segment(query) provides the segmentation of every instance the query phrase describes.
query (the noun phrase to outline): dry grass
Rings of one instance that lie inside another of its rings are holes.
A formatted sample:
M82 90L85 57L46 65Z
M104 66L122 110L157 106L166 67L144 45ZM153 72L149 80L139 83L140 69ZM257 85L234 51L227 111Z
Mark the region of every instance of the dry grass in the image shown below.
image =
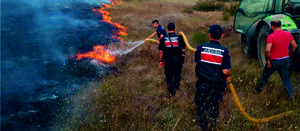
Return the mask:
M186 8L192 8L192 5L183 5L180 3L169 2L165 3L157 2L124 2L121 6L117 6L114 8L110 9L110 13L118 15L114 15L113 20L119 22L127 27L129 31L128 30L129 35L128 35L127 39L134 40L138 40L142 39L146 37L155 31L152 27L151 23L153 19L159 19L162 25L166 27L169 22L175 22L177 26L177 31L183 31L188 35L194 32L196 32L208 27L212 23L222 24L222 12L201 12L195 11L190 14L185 14L180 12Z
M116 67L117 71L103 80L93 83L78 96L74 103L74 112L71 119L63 129L68 130L172 130L178 120L176 130L197 130L195 105L193 101L195 90L195 78L193 56L193 52L187 52L187 56L185 62L182 75L181 90L171 100L167 96L167 91L165 78L162 70L158 65L158 53L156 44L146 43L151 46L144 45L128 55L117 59ZM192 34L205 29L211 24L215 23L220 24L228 28L222 42L230 51L232 55L232 80L243 105L250 115L259 118L270 116L279 113L291 110L296 110L297 112L291 115L263 124L252 123L243 117L235 105L228 89L224 95L224 100L221 106L221 113L219 119L217 128L220 130L299 130L300 122L299 106L300 98L299 92L300 82L300 74L293 74L292 81L296 88L296 101L293 103L289 101L282 83L278 75L272 76L262 93L258 95L252 94L252 89L258 82L262 70L256 60L250 59L241 52L241 46L239 42L240 36L230 31L230 26L232 22L226 23L222 22L221 12L195 12L189 15L181 13L182 9L186 8L180 4L173 2L143 2L124 2L123 5L116 6L110 10L113 15L113 21L117 21L126 26L129 34L125 39L130 40L140 40L151 34L154 30L151 26L151 19L158 17L164 25L173 20L177 25L177 29L185 32L190 40ZM163 4L161 11L156 9L160 4ZM197 43L191 43L194 47Z

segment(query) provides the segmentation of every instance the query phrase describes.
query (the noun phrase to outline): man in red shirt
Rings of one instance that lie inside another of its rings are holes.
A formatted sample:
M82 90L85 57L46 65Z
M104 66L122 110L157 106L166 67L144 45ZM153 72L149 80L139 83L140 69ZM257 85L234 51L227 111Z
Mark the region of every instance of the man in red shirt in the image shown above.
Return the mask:
M290 75L290 69L289 51L290 53L294 52L297 47L297 45L292 35L288 32L281 30L281 21L277 20L271 22L271 26L274 32L268 36L267 41L266 49L265 51L266 65L263 71L262 77L256 89L257 92L260 93L263 87L267 82L270 76L277 70L287 90L287 92L289 96L292 101L294 100L294 90L292 86L292 84L289 77ZM291 43L291 47L290 51L289 50L289 46Z

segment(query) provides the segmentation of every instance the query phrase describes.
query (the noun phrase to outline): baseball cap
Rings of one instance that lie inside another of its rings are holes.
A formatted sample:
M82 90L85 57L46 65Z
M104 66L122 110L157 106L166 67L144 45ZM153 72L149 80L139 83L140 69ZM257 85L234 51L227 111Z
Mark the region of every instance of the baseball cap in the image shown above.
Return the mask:
M167 29L170 31L174 31L175 29L175 24L172 22L171 22L167 25Z
M223 32L223 30L221 26L217 24L212 24L214 25L211 25L208 32L212 34L222 34Z

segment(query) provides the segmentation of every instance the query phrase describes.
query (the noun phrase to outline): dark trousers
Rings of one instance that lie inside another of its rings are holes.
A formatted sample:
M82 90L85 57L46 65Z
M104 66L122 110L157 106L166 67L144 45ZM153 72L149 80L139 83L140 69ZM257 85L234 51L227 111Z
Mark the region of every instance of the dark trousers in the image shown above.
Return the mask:
M175 95L175 89L178 89L180 85L181 78L180 74L181 76L183 66L183 62L177 61L173 61L169 62L166 62L165 65L165 72L166 80L168 88L168 90L171 95Z
M223 99L223 98L222 94L226 86L226 84L218 83L210 81L206 81L205 79L198 78L197 82L196 83L196 92L194 100L196 107L197 114L199 118L199 123L202 130L205 130L213 128L216 126L216 120L219 115L219 104Z
M266 84L269 78L274 72L278 71L279 74L283 83L285 86L286 87L288 96L293 100L294 90L292 84L290 80L290 62L289 58L284 58L286 59L274 60L270 60L270 62L272 66L273 67L269 68L266 65L264 68L261 80L260 81L260 82L256 88L257 92L260 92L265 84Z

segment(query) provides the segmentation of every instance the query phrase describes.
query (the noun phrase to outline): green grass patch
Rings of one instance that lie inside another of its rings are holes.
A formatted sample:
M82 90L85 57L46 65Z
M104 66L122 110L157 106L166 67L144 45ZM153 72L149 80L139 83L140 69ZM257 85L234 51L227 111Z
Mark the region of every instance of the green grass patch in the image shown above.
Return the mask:
M195 45L201 45L199 44L207 43L209 41L208 34L207 32L197 32L193 34L192 37L192 42L195 43L197 44Z
M226 21L230 20L231 16L229 13L227 13L223 12L222 16L222 20L225 21Z
M182 13L191 14L192 14L194 10L190 8L186 8L182 10Z

